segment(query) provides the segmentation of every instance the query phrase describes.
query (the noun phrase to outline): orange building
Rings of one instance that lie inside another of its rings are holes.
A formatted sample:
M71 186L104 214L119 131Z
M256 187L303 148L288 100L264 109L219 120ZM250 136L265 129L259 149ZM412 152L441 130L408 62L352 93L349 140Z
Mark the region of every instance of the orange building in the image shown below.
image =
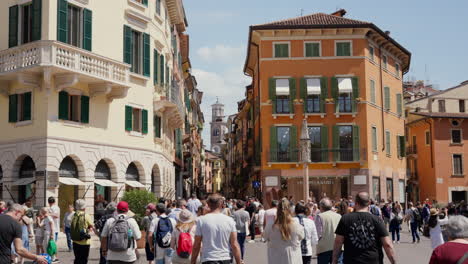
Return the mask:
M368 191L376 199L405 200L406 159L405 155L402 77L409 69L411 54L391 37L389 32L384 32L372 23L344 18L346 10L340 10L330 15L319 13L250 27L248 50L244 72L252 78L253 100L253 144L261 158L250 181L260 178L262 183L262 194L265 202L284 196L293 196L296 201L303 198L303 176L305 172L301 164L298 145L302 121L306 117L312 148L311 157L312 163L308 165L310 196L316 200L326 196L336 199L353 195L360 191Z
M409 198L414 201L427 199L441 203L466 201L468 197L468 179L465 175L468 164L465 158L468 154L468 146L463 145L468 138L468 133L463 133L468 130L468 116L465 104L468 99L468 82L464 82L458 86L438 92L424 98L415 100L407 103L406 107L409 113L407 127L407 140L408 168L410 172L409 183Z

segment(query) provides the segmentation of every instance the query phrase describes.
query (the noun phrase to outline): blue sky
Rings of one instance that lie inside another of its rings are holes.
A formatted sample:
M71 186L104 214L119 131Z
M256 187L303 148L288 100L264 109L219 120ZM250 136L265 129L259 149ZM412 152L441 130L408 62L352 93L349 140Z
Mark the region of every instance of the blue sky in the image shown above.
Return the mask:
M404 79L429 80L436 88L445 89L456 85L468 78L468 22L465 17L468 10L468 1L402 0L385 1L367 0L328 0L324 1L308 0L237 0L233 1L219 0L185 0L184 3L189 24L188 31L190 35L190 56L194 74L198 82L198 88L205 93L202 106L205 117L204 143L209 149L209 123L211 119L211 104L215 102L217 95L226 106L226 115L237 112L237 102L244 97L245 87L251 81L242 72L245 59L249 26L299 16L302 8L303 15L320 12L329 13L341 8L347 9L347 13L345 17L372 22L382 29L391 31L391 36L412 53L411 69Z

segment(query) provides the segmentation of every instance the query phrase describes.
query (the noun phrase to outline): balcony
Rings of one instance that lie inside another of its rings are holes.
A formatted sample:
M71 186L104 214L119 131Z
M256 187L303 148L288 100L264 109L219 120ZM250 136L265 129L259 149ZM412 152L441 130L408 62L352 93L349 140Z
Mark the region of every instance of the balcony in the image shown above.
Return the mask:
M57 92L62 90L67 87L74 86L79 82L88 84L91 97L101 95L106 95L109 101L126 96L128 89L129 73L130 65L104 57L88 51L69 45L60 42L48 40L42 40L29 43L12 48L0 51L0 93L8 96L10 81L18 81L22 84L39 88L51 89L53 83ZM55 77L55 81L51 82L53 77Z
M153 102L154 104L154 111L158 112L163 113L168 117L169 121L169 125L174 128L182 128L185 122L185 115L184 106L180 94L180 89L177 83L173 81L171 86L167 85L164 88L165 92L165 96L160 96L155 93Z
M408 157L412 157L416 158L417 156L417 149L416 145L411 145L413 146L408 146L406 149L406 153Z
M365 148L357 149L331 149L311 148L311 163L331 163L354 162L361 162L366 160L367 153ZM268 162L273 163L289 163L293 162L294 163L301 162L301 151L297 149L283 151L279 150L270 150L267 157Z

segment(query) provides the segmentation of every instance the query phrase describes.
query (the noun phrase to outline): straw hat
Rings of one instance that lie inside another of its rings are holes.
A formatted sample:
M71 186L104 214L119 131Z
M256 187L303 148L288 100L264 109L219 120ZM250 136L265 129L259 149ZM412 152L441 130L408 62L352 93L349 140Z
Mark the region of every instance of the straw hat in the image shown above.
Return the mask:
M430 211L430 215L437 215L438 213L436 208L431 208Z
M194 221L193 215L189 210L185 209L179 213L179 218L178 218L181 223L190 223Z

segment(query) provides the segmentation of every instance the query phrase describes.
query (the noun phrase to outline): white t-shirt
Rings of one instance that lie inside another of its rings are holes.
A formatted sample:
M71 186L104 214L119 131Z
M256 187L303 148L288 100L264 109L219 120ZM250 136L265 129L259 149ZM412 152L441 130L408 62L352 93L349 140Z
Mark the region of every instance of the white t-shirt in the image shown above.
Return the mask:
M257 225L259 225L263 226L265 217L265 211L264 209L260 209L258 212L258 218Z
M220 213L210 213L197 219L197 227L195 235L202 237L202 245L201 262L210 261L216 261L229 260L231 259L230 252L230 237L232 232L237 232L235 223L232 218Z
M55 226L54 224L55 231L56 233L60 231L60 208L56 205L54 205L50 207L49 210L50 213L57 214L58 216L59 217L55 218L52 217L54 221Z
M52 217L50 216L46 216L48 217L44 218L43 222L44 226L44 230L49 236L51 233L51 227L50 223L52 223L54 229L54 233L56 229L55 223Z
M164 214L163 214L159 216L159 218L156 218L151 222L149 230L150 234L153 234L153 240L154 238L154 232L156 231L159 220L161 218L167 218L168 216ZM155 249L155 259L164 259L165 255L165 252L166 248L160 248L156 242ZM171 235L173 234L176 226L176 222L173 218L169 218L173 228L173 232Z
M273 225L275 221L277 213L277 208L272 208L265 211L264 219L265 217L266 226L271 225Z
M118 252L109 250L107 254L107 260L116 260L126 262L132 262L137 260L135 251L136 245L136 241L134 241L133 246L125 251ZM128 218L128 224L133 233L133 237L137 240L141 239L141 233L138 225L134 218ZM109 235L109 231L115 221L115 218L109 218L106 222L103 229L101 233L101 237L106 237ZM124 217L126 216L120 213L117 217Z

